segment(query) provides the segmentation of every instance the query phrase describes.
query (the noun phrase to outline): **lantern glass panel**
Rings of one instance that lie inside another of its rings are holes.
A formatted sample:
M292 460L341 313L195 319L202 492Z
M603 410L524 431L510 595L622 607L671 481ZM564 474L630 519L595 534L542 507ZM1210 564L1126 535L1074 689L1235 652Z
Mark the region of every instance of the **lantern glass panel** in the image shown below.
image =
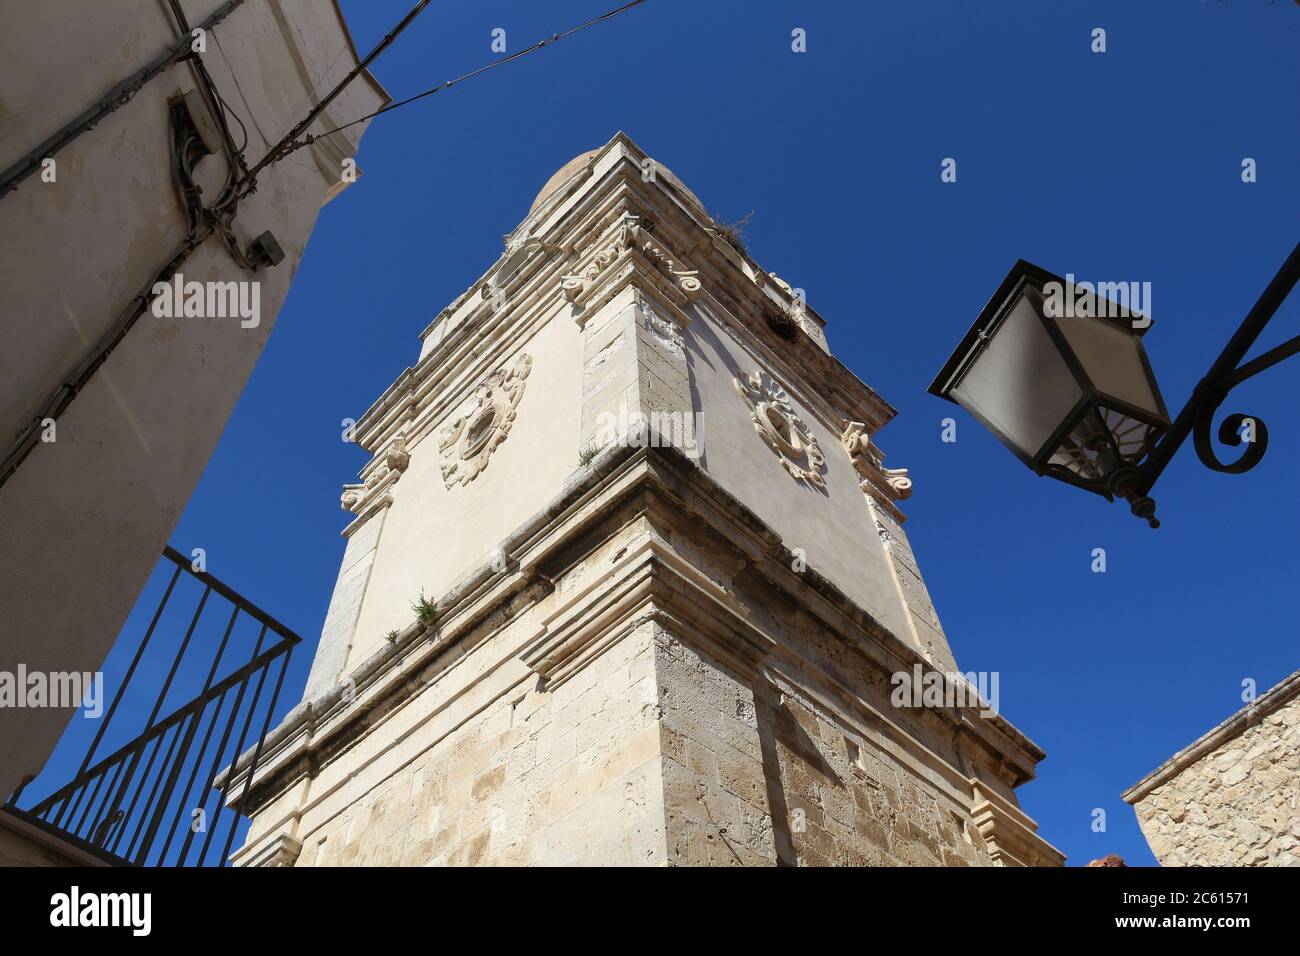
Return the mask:
M1056 321L1094 387L1102 394L1129 404L1159 421L1167 421L1162 404L1154 392L1141 354L1139 340L1133 332L1114 320L1082 317L1065 317Z
M1027 458L1034 458L1082 398L1082 390L1039 316L1034 301L1021 294L961 379L950 391L955 399L984 422Z

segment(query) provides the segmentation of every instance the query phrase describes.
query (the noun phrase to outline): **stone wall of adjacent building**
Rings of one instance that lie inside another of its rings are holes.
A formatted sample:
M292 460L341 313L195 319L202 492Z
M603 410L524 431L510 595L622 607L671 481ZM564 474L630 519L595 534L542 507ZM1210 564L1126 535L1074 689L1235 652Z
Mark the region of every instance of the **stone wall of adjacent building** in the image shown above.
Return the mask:
M21 162L82 111L106 98L119 106L44 159L53 163L3 197L4 228L0 230L0 282L5 340L0 389L0 431L5 449L40 423L39 438L4 483L0 506L0 603L5 615L0 670L55 673L99 671L156 565L275 324L323 203L341 188L342 160L356 156L364 124L333 134L259 173L258 188L240 200L230 229L242 250L265 231L273 234L285 257L277 267L244 270L214 234L186 253L191 227L174 162L172 102L183 96L197 125L213 130L217 117L187 56L162 70L130 96L108 95L175 43L181 31L167 4L136 0L30 3L0 28L0 170ZM336 2L281 4L258 0L241 4L209 29L205 73L246 127L247 160L252 163L360 62ZM0 796L43 771L75 708L0 708ZM147 309L132 325L121 324L144 294L178 262L177 282L251 283L257 291L258 317L162 317ZM317 133L380 108L388 96L364 70L323 111L310 128ZM193 169L205 206L216 203L232 171L220 148ZM196 29L222 6L220 0L186 0L183 11Z
M1288 702L1221 741L1134 802L1138 820L1152 850L1162 865L1290 866L1300 864L1300 696L1293 696Z

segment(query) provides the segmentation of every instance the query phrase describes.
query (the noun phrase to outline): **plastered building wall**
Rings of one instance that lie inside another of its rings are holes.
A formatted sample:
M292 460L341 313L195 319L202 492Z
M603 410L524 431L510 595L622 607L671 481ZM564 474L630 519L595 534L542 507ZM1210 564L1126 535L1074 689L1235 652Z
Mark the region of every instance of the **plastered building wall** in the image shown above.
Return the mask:
M89 671L97 670L156 563L268 338L326 196L341 186L341 159L355 155L363 125L261 173L258 191L242 201L233 228L242 245L270 230L286 253L280 265L251 274L238 266L215 236L199 247L179 270L187 281L259 282L261 315L256 327L243 327L240 318L159 318L146 311L55 424L54 441L39 442L0 491L0 670ZM186 236L186 212L175 190L168 102L198 85L188 65L178 63L142 87L131 100L55 154L54 181L32 175L0 200L0 312L7 342L0 352L0 447L7 449L175 252ZM27 5L0 30L0 168L7 168L171 45L178 34L166 4L155 0L53 0ZM247 157L254 162L358 62L344 23L334 3L286 4L248 0L208 34L205 62L218 90L247 126ZM41 769L72 713L67 710L0 710L0 797ZM367 73L347 88L318 122L326 125L374 110L387 96ZM217 197L227 174L223 155L203 158L194 172L208 202ZM219 7L219 0L186 0L182 7L195 25Z
M443 478L438 434L450 418L462 410L464 402L448 402L449 408L421 438L408 444L411 464L392 490L392 503L382 518L375 559L348 662L354 666L377 649L391 630L404 628L411 621L411 607L422 591L428 598L437 599L467 571L489 559L492 550L513 529L544 506L578 463L578 395L573 385L580 373L580 330L569 320L551 320L537 328L533 335L492 358L496 367L510 368L523 355L532 363L508 438L492 455L486 467L470 484L447 486ZM448 386L447 394L459 397L478 383L468 375L458 387ZM475 369L480 378L492 373L492 365Z
M792 547L803 549L807 560L899 636L910 635L903 606L886 563L886 554L851 462L840 448L839 431L802 403L798 394L790 396L797 415L811 429L825 458L824 489L794 481L781 467L767 467L763 455L771 455L757 438L746 403L737 400L733 380L762 368L783 384L787 377L723 330L703 305L686 331L692 386L702 410L704 465L712 476L769 522Z

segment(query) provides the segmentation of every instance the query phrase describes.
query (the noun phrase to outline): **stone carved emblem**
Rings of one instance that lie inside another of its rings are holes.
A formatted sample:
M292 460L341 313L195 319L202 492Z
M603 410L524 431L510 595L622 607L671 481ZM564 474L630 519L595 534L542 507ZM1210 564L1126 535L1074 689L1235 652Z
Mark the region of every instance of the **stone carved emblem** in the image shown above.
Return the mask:
M531 356L522 353L510 368L498 369L476 387L466 409L452 418L439 432L442 477L447 488L469 483L486 467L492 453L506 438L511 428L532 364Z
M641 252L654 263L673 281L688 300L694 298L702 289L698 270L683 269L670 253L651 239L647 239L641 247Z
M794 412L787 392L761 369L744 378L732 378L736 389L748 405L755 429L792 477L824 489L824 457L812 432Z
M883 503L889 504L910 497L912 484L906 468L887 468L883 466L883 453L871 441L863 423L844 420L843 425L844 429L840 437L841 443L857 470L862 490L874 499Z

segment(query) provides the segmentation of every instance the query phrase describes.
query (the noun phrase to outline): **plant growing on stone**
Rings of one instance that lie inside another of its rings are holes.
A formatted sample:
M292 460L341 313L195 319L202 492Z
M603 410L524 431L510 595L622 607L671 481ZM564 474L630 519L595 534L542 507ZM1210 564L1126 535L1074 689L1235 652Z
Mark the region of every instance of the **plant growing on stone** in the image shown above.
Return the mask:
M743 239L743 231L754 214L752 209L748 214L733 222L727 222L715 218L713 226L714 231L742 255L749 255Z
M433 603L427 599L422 588L418 600L411 605L412 609L415 613L420 623L427 626L433 622L435 610Z
M791 310L782 308L770 302L765 302L762 308L763 316L770 328L780 336L788 341L794 341L800 332L800 328Z

